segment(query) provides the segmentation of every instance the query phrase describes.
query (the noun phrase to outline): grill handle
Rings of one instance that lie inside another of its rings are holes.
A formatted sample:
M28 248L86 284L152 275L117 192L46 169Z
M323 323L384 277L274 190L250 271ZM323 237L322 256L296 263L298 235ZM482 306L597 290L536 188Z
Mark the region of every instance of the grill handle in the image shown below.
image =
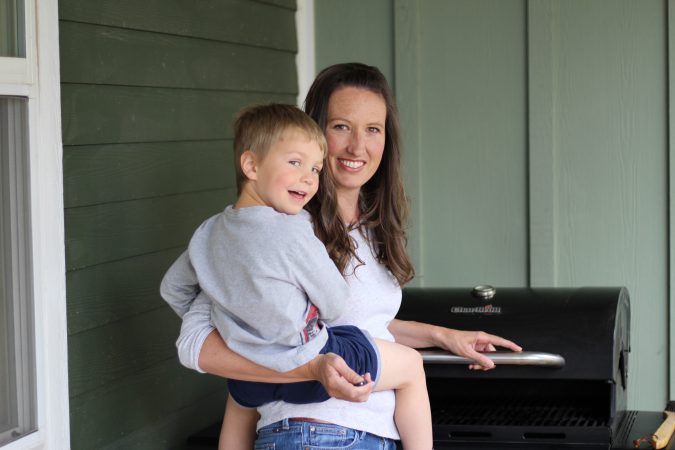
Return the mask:
M562 368L565 364L565 359L560 355L542 352L529 352L486 352L482 354L488 357L497 365L515 365L538 366L553 368ZM435 350L419 350L425 364L471 364L476 362L469 358L458 356L446 351L433 349Z

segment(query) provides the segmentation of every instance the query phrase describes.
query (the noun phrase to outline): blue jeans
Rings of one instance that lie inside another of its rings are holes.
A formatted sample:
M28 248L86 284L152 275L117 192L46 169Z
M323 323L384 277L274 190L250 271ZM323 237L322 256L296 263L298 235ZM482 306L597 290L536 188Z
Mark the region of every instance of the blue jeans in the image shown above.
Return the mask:
M396 445L394 440L382 438L363 431L354 430L337 425L298 421L286 419L262 428L258 431L258 436L254 446L254 450L301 450L305 449L318 450L396 450Z

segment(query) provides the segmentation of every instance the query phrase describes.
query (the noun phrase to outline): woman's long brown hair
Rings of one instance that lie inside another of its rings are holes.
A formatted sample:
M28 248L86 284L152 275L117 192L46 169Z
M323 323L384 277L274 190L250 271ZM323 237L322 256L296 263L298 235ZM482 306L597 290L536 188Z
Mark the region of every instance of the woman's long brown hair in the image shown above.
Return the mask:
M387 111L385 126L385 145L382 160L377 171L360 189L360 226L366 229L377 259L388 268L401 286L410 281L414 276L414 270L406 249L407 240L405 231L408 215L408 202L405 194L401 173L401 147L398 115L391 90L384 76L377 68L358 63L346 63L330 66L318 74L306 97L304 109L325 132L327 122L328 104L332 93L343 87L354 87L368 90L381 96L385 102ZM326 164L320 180L319 190L307 207L314 219L315 233L325 244L329 254L343 274L352 257L362 264L355 252L354 243L348 234L348 230L339 215L334 183L330 167Z

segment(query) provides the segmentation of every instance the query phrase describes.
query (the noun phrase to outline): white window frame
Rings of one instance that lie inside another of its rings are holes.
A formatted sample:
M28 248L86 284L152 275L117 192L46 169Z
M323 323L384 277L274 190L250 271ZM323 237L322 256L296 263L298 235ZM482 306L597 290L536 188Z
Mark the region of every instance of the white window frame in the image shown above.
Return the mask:
M29 158L30 183L29 187L32 254L28 256L31 262L35 338L37 431L8 444L0 446L0 450L70 449L68 374L65 271L65 254L60 91L58 27L58 2L53 0L25 0L26 59L0 58L0 96L20 96L28 98Z

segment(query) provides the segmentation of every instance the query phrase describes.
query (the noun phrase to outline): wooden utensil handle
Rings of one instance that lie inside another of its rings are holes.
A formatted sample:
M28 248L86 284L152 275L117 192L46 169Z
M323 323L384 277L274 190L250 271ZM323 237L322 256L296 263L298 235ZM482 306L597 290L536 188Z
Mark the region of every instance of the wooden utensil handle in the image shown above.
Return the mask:
M665 447L668 443L672 436L675 429L675 413L670 412L666 412L666 418L656 431L652 437L652 445L656 450L661 449Z

